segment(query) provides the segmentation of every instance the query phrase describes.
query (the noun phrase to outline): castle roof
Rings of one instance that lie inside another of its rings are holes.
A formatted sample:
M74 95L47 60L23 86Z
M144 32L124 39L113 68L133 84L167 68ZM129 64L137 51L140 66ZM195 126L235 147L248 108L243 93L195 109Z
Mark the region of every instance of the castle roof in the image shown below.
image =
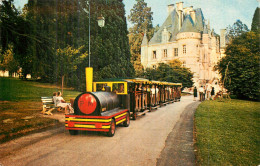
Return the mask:
M168 16L165 21L160 28L154 35L150 41L149 40L149 44L154 44L161 43L162 41L162 31L166 28L169 33L171 34L170 37L169 41L172 42L172 41L176 41L176 37L178 33L183 32L195 32L202 33L204 29L204 17L201 9L199 8L194 10L196 14L195 15L195 23L192 19L190 15L191 14L183 14L183 23L181 28L179 31L179 14L178 14L176 9L173 10Z
M184 21L181 29L180 32L198 32L200 31L196 28L190 15L187 15Z

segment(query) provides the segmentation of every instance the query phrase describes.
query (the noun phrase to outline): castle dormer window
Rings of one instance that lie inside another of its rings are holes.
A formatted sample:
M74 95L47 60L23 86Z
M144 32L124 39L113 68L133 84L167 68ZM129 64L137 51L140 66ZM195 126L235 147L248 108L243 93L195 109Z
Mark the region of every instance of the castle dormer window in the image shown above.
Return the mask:
M170 34L166 28L167 27L165 27L162 33L162 43L167 43L169 41L170 35Z

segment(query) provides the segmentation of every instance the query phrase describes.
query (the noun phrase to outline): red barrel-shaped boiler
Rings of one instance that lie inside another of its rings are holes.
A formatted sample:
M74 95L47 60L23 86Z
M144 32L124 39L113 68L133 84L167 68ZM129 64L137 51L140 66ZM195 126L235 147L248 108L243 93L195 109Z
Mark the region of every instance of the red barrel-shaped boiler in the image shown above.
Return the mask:
M118 107L119 107L119 101L118 97L115 93L111 92L85 92L87 93L83 93L76 97L75 101L74 102L74 114L79 115L99 116L101 116L101 113L107 111L112 110Z

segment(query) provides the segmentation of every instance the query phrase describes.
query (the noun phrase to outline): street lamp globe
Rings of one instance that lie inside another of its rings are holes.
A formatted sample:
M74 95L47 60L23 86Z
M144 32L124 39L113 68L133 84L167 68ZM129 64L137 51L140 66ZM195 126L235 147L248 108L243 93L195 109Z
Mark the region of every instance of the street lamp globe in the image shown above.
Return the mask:
M101 16L97 18L98 26L102 28L103 26L104 28L105 23L105 19L101 14Z

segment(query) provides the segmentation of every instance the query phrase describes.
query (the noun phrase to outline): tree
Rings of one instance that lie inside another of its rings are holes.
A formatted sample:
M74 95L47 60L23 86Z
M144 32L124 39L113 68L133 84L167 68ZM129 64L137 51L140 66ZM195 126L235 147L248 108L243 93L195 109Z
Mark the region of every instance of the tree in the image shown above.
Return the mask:
M145 0L136 0L137 3L133 6L133 10L132 8L128 17L128 19L133 25L129 30L129 41L131 48L130 47L132 58L131 56L131 61L134 65L135 70L140 71L142 70L141 59L141 45L143 38L145 32L148 38L148 41L152 38L154 31L152 23L152 16L153 12L151 12L151 8L146 6L148 5L143 1Z
M94 80L112 77L130 77L134 75L134 68L130 61L131 57L124 6L122 0L98 0L92 1L88 4L86 0L79 0L75 1L67 0L31 0L24 6L22 15L13 7L13 0L3 1L0 14L1 20L1 45L3 52L7 49L8 44L13 45L14 58L19 62L25 77L27 73L36 78L41 78L41 81L54 83L59 83L63 74L65 74L65 83L69 86L73 86L78 89L85 89L85 68L90 63L87 55L78 63L70 62L75 65L66 69L61 67L69 65L66 60L75 60L69 54L74 55L73 50L80 50L80 54L90 53L88 45L91 44L91 65L94 69ZM102 28L98 27L97 18L102 14L106 20L106 25ZM88 5L91 5L90 18L88 13ZM91 35L89 41L89 27L91 27ZM90 19L90 26L88 21Z
M246 24L243 24L241 20L240 22L239 18L231 27L230 24L228 28L227 26L227 38L229 42L229 43L235 38L243 34L244 33L249 31L249 30Z
M1 10L0 15L1 39L1 45L2 55L8 50L10 45L12 45L13 57L19 64L22 69L23 76L26 77L26 75L32 72L33 64L34 63L33 58L33 54L32 54L28 51L28 47L30 46L32 40L36 40L35 39L34 37L30 35L30 24L27 20L22 17L21 13L17 10L13 4L13 0L4 0L0 6Z
M79 85L78 83L79 81L75 75L76 70L78 69L78 65L87 57L87 54L86 53L82 53L81 51L83 47L82 47L78 49L74 49L70 46L65 47L67 48L62 49L58 49L57 48L56 59L59 63L57 64L56 69L57 78L62 79L62 84L63 86L63 81L65 78L65 85L77 86Z
M178 60L174 60L169 63L170 64L160 63L159 66L155 69L148 68L144 71L143 76L146 78L150 80L155 80L171 82L178 83L182 83L183 85L183 87L192 87L193 83L192 78L193 78L193 74L188 68L182 67L182 63Z
M94 80L97 80L107 78L132 77L134 74L134 70L133 66L130 61L131 56L130 52L130 48L128 38L128 34L125 13L124 5L122 0L108 0L110 1L102 0L94 1L90 3L93 9L91 15L92 15L91 28L91 66L93 66L95 72L94 75ZM99 27L96 20L102 14L105 19L105 26L102 28Z
M251 26L251 31L253 31L259 33L260 31L260 8L258 7L257 7L254 14Z
M224 84L226 89L239 97L237 98L244 99L259 100L260 74L259 59L260 55L259 40L259 34L252 32L248 32L241 35L235 38L230 45L229 44L226 50L226 56L220 60L216 68L221 75L222 82L225 76L225 80ZM225 73L227 66L228 70L226 74Z
M0 65L0 70L7 71L9 71L9 73L13 73L15 72L17 73L19 69L19 63L14 59L13 54L13 47L9 45L8 49L5 52L1 53L0 54L1 54Z

